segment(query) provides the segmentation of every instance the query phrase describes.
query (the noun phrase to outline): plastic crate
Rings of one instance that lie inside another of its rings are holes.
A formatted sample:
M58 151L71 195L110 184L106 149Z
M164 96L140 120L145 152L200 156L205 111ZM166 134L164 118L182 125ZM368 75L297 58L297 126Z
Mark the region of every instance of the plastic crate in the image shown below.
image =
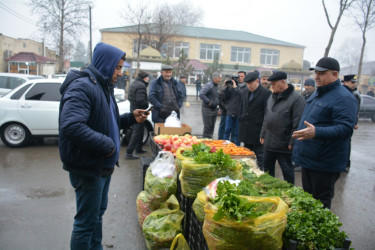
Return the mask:
M141 157L141 166L142 164L141 171L141 186L141 190L144 190L145 176L148 168L153 161L154 159L154 157L144 156L146 157Z

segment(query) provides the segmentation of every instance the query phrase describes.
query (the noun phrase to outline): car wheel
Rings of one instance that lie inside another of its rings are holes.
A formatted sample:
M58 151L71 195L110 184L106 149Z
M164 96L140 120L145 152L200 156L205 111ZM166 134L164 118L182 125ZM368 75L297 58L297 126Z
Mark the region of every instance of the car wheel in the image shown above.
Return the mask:
M374 112L371 117L372 122L374 122L375 124L375 112Z
M25 146L29 143L30 139L31 136L29 131L24 125L17 123L9 123L4 125L1 129L1 138L4 144L10 147L16 148Z

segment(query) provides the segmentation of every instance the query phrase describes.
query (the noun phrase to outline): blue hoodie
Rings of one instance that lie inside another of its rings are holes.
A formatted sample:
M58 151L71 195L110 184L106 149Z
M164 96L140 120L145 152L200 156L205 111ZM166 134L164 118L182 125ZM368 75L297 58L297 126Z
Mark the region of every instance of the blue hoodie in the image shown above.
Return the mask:
M112 168L118 160L120 143L119 132L119 128L123 128L131 126L135 121L134 116L130 113L125 114L120 117L111 86L111 80L115 69L118 63L126 53L108 44L100 43L95 47L92 64L88 68L82 71L70 71L60 90L62 97L60 104L59 125L59 147L60 155L65 170L81 174L96 176L102 174L103 168ZM115 153L110 157L104 157L109 154L115 149Z

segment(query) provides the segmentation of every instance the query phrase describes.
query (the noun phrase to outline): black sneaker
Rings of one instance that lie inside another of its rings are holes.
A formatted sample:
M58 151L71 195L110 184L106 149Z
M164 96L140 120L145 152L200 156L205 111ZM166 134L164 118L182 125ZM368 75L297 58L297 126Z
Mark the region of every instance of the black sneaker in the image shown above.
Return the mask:
M135 155L127 153L125 156L125 159L128 159L132 160L139 159L139 157Z
M137 155L138 154L142 154L147 153L147 151L142 149L138 150L136 150Z

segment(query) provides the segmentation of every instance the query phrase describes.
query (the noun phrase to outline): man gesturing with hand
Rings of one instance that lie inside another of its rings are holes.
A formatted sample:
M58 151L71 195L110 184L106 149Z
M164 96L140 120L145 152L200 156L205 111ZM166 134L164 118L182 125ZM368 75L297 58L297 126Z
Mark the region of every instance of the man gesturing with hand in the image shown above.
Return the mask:
M334 186L340 175L345 169L348 157L349 149L349 143L356 120L357 105L354 96L341 85L339 78L340 67L338 61L333 58L327 57L320 59L314 68L310 68L310 70L315 70L315 80L317 85L317 89L306 102L306 106L299 123L297 130L293 133L292 137L296 139L293 149L293 162L298 166L302 166L302 182L304 190L313 195L314 198L320 200L326 208L330 208L332 199L334 195Z

